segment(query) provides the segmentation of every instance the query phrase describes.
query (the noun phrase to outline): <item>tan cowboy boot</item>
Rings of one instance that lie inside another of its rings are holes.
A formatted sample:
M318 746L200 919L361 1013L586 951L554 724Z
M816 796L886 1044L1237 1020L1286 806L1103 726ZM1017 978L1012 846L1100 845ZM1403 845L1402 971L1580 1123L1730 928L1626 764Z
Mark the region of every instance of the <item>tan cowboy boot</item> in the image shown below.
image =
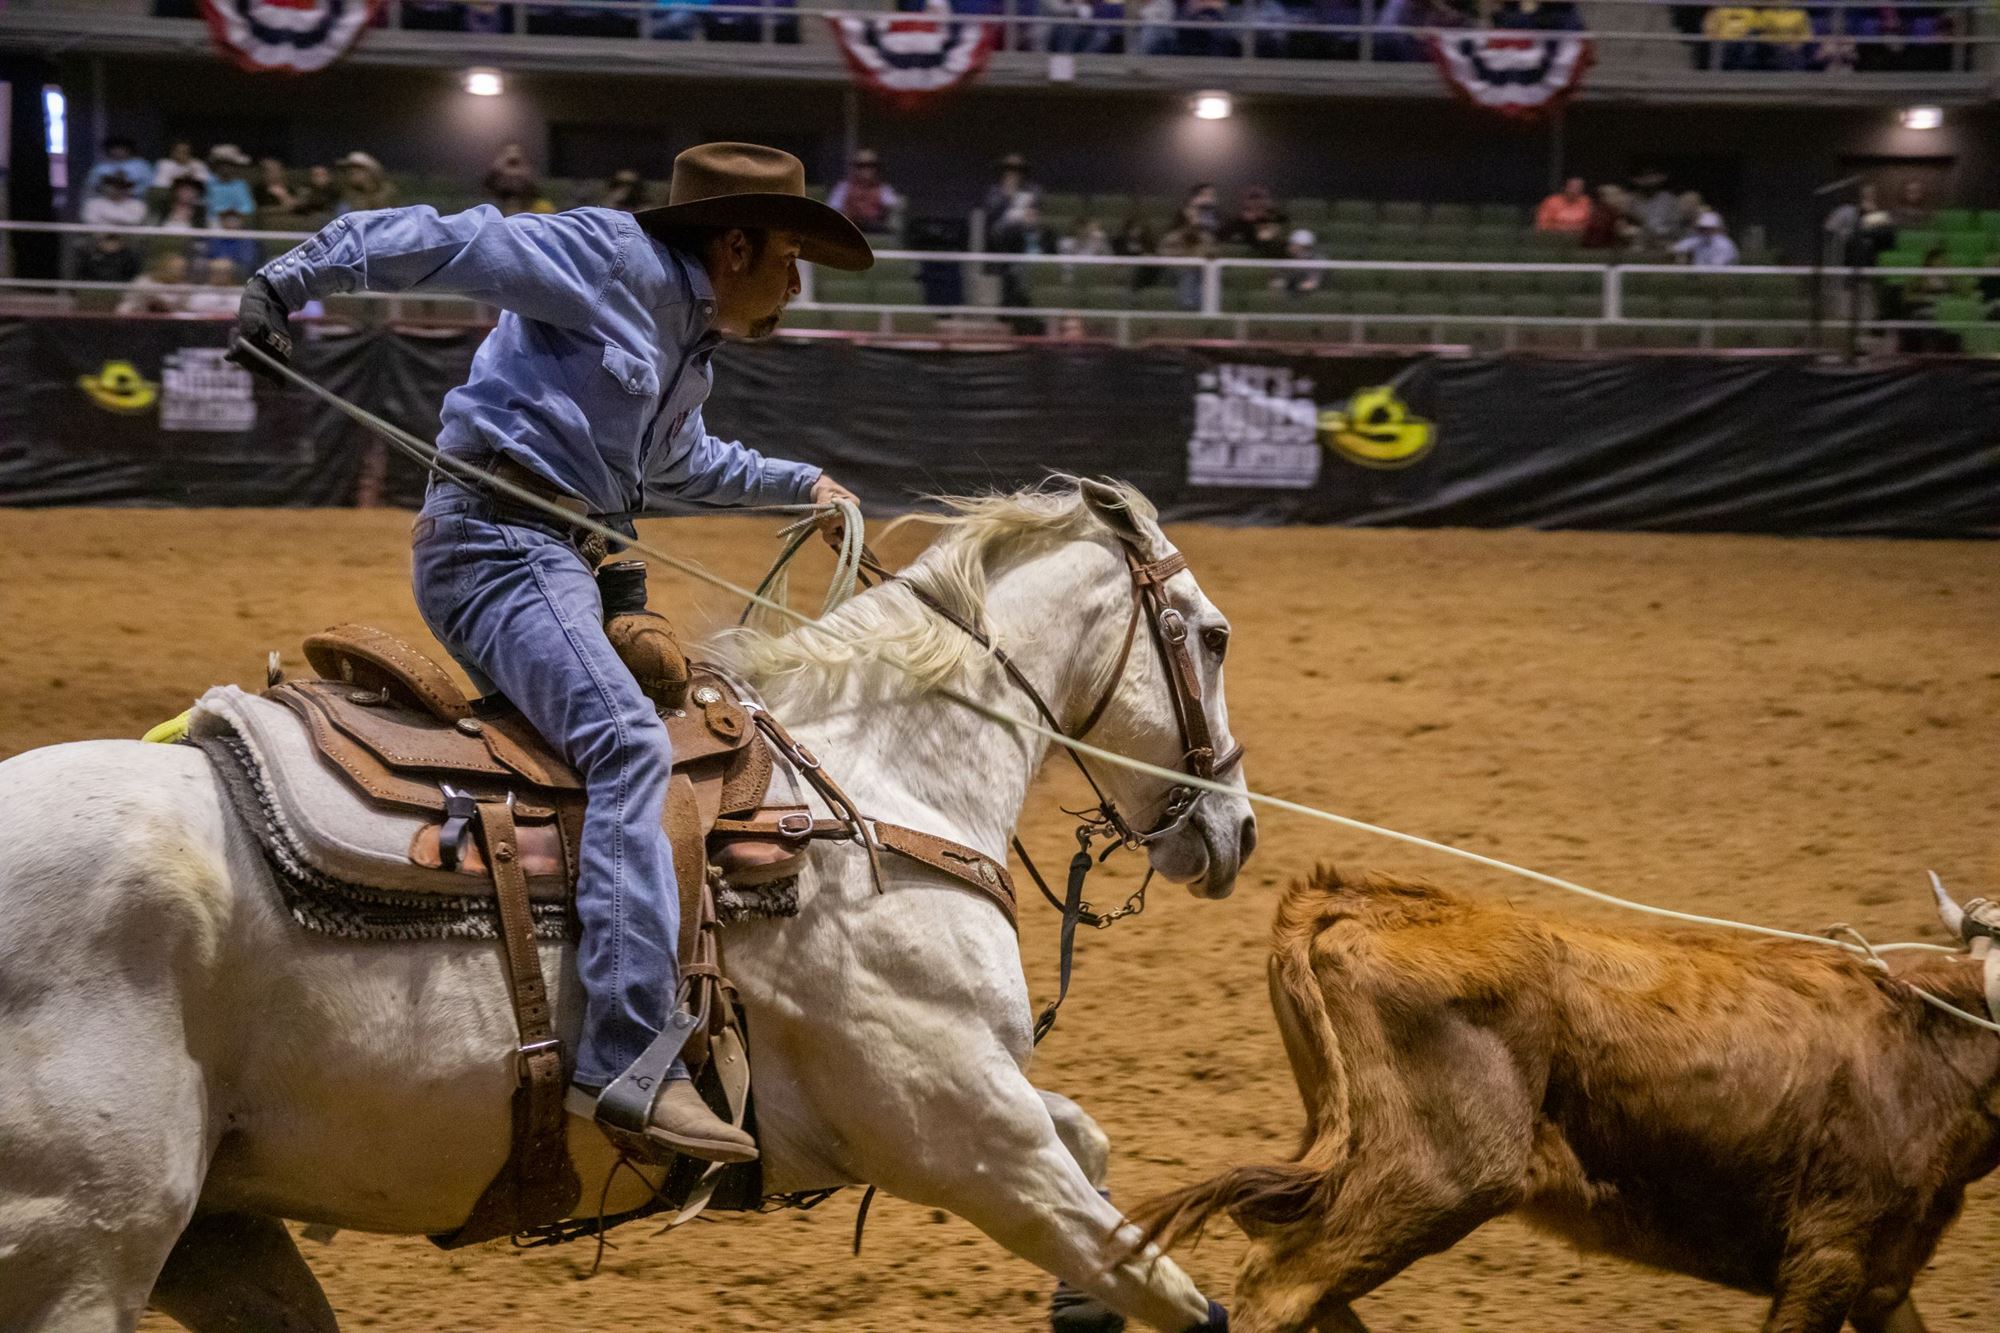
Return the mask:
M718 1117L686 1078L674 1078L665 1082L652 1105L644 1136L651 1142L680 1154L708 1161L731 1164L753 1161L759 1157L758 1146L750 1134Z

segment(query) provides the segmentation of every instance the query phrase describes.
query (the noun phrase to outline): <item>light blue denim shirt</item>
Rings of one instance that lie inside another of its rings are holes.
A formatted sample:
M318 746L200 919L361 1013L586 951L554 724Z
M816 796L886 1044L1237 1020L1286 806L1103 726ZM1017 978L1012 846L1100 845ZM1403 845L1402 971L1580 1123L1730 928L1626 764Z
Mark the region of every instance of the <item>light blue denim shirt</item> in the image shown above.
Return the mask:
M804 502L821 472L816 467L774 458L707 433L701 410L712 384L714 294L702 265L649 237L627 212L598 208L505 218L491 205L444 217L427 205L347 214L260 271L294 310L314 298L356 290L461 294L500 308L503 313L475 356L467 382L444 398L439 447L454 457L475 459L502 452L586 501L598 515L638 514L663 498L719 505Z

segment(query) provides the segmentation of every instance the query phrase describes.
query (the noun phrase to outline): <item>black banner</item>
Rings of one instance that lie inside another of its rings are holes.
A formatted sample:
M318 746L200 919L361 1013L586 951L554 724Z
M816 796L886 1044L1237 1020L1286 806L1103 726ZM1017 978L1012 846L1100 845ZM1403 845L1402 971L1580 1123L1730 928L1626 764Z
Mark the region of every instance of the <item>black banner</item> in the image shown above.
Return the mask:
M1144 488L1168 518L1250 523L1493 526L1989 537L2000 534L2000 363L1956 360L1856 370L1790 357L1669 356L1610 358L1335 356L1051 346L976 351L785 340L719 351L709 427L769 452L826 466L881 512L917 506L928 495L1027 485L1054 470L1121 476ZM221 321L54 318L0 323L0 503L266 505L415 504L423 473L302 392L271 387L218 360L229 326ZM481 334L372 331L302 339L300 368L332 389L428 439L444 394L463 379Z

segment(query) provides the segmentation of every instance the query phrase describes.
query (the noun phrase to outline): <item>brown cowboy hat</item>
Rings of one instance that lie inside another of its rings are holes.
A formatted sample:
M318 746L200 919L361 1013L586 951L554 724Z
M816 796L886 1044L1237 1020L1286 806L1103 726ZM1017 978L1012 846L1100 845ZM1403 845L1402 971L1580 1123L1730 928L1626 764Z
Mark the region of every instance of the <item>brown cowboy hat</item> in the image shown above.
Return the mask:
M865 271L875 262L869 243L849 218L806 194L803 164L795 156L774 148L744 143L720 142L693 147L676 156L667 205L636 211L635 218L651 233L682 227L730 227L789 230L801 234L801 257L810 263L847 271Z

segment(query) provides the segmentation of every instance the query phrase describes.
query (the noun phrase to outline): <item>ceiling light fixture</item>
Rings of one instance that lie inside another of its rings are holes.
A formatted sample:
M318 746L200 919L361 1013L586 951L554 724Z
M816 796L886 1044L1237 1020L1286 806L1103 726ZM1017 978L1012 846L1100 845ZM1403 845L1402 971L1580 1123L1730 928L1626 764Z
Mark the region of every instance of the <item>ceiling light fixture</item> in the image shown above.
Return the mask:
M1927 131L1940 128L1943 120L1943 108L1936 106L1921 105L1904 108L1899 114L1900 121L1903 127L1910 130Z
M504 88L504 83L501 71L493 68L481 67L467 70L463 77L463 87L466 92L475 96L489 97L502 95Z
M1230 117L1233 111L1232 95L1225 91L1213 90L1195 93L1190 101L1190 109L1196 118L1206 120L1220 120Z

